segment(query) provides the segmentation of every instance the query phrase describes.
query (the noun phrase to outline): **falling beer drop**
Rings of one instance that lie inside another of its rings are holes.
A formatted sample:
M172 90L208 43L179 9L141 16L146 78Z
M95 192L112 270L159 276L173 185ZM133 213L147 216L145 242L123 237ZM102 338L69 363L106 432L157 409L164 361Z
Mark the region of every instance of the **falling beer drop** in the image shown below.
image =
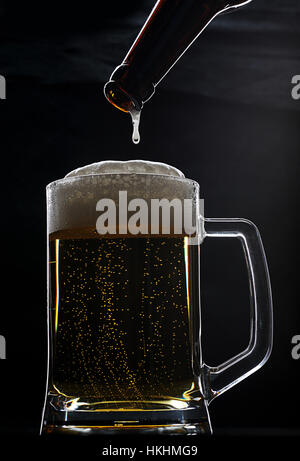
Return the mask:
M133 127L132 140L134 144L138 144L140 141L139 127L141 111L135 110L137 109L133 109L130 111L129 112L131 116Z

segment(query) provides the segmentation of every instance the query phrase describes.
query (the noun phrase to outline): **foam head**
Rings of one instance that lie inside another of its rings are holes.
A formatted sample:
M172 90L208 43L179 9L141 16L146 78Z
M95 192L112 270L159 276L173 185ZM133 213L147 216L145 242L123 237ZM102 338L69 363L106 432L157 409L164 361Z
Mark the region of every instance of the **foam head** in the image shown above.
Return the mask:
M99 200L109 198L115 202L117 214L119 213L119 191L127 191L127 202L137 198L143 199L149 204L152 199L166 199L170 201L174 199L193 199L193 205L194 209L198 208L199 187L197 183L186 178L181 171L174 167L163 163L139 160L121 161L113 161L109 160L95 163L78 168L70 172L62 179L50 183L47 188L48 233L66 230L90 228L95 228L97 218L99 214L96 210L96 205Z
M71 171L65 176L66 178L70 177L103 174L143 174L166 175L184 178L184 174L179 170L173 166L164 163L158 162L140 160L118 161L108 160L110 161L103 161L84 166Z

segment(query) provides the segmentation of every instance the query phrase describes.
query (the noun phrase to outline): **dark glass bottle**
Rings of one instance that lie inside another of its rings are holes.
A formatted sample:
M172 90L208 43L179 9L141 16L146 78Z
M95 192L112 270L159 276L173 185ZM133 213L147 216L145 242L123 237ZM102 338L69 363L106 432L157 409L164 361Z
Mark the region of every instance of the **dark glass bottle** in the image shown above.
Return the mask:
M121 65L116 68L104 88L105 95L109 102L121 110L132 113L133 111L140 112L144 104L154 93L155 87L209 23L219 14L250 2L250 0L158 0L151 13Z

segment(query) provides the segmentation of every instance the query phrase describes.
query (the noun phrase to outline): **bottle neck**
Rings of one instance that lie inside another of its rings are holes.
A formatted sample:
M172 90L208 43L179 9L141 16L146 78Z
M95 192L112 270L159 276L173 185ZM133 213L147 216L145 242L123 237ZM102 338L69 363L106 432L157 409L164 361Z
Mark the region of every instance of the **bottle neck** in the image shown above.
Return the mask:
M112 104L121 110L128 112L135 110L140 111L144 103L151 98L155 91L155 87L168 72L187 49L212 20L220 13L226 10L249 2L249 0L159 0L150 15L121 65L115 69L104 89L105 95Z

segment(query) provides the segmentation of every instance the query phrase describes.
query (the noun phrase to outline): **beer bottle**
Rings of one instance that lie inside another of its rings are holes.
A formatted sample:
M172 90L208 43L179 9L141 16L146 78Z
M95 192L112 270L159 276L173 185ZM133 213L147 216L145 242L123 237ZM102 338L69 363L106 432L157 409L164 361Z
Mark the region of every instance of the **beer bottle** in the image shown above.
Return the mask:
M109 102L122 111L134 114L139 114L145 102L149 100L154 93L156 85L160 82L170 69L205 28L217 15L228 10L247 4L252 0L158 0L149 16L121 65L116 68L104 88L105 95Z

